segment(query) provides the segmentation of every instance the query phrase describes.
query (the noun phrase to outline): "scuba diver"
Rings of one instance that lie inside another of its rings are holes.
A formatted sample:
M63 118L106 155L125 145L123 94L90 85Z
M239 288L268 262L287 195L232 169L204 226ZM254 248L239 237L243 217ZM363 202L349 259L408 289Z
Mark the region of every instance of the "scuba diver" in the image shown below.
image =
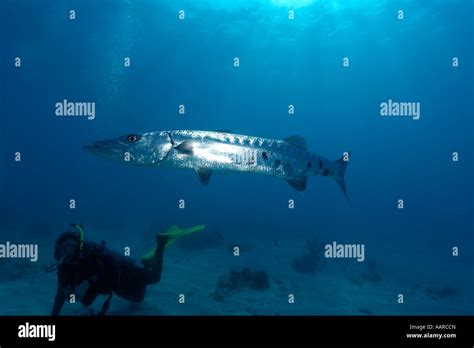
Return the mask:
M94 302L98 295L109 295L97 315L104 315L109 307L111 299L114 294L126 300L138 303L143 300L146 292L147 285L158 283L161 277L163 254L165 248L173 243L180 237L204 229L204 224L184 229L173 226L165 232L156 236L156 247L142 257L143 267L136 265L134 261L128 257L109 250L105 246L105 242L99 243L88 242L84 241L84 231L81 225L71 224L75 230L62 233L56 241L54 255L57 262L47 268L44 272L51 272L57 270L58 285L51 315L55 316L59 314L66 300L74 291L77 286L87 280L88 287L80 302L85 306L89 306Z

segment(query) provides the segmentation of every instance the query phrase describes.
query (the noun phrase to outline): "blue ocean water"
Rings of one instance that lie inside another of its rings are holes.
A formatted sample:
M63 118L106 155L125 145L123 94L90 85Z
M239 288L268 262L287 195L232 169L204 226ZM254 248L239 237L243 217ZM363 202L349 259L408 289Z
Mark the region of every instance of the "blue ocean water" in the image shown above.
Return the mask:
M192 279L200 305L176 309L159 294L161 284L153 285L159 295L146 299L159 309L145 314L218 314L223 313L242 314L242 302L232 302L232 294L224 304L208 296L220 275L246 267L267 272L273 284L264 294L242 289L256 314L474 314L473 157L473 2L468 0L410 1L319 0L213 1L6 1L0 2L2 106L0 180L0 242L39 243L39 263L50 262L55 239L72 221L84 224L88 240L105 240L110 248L130 246L136 259L153 243L153 234L172 225L187 226L203 223L211 230L218 230L230 245L247 245L249 251L233 257L231 248L191 250L176 248L170 251L170 259L182 260L178 269L165 261L163 287L187 292L187 280ZM208 186L201 186L193 171L128 166L92 156L81 148L92 141L131 133L171 129L230 130L236 133L279 139L297 134L305 138L311 151L335 160L348 150L351 154L345 180L351 206L331 178L310 177L305 192L296 192L282 179L248 174L214 173ZM323 243L364 243L366 260L375 262L382 281L350 282L351 277L367 266L354 260L327 260L320 273L300 274L291 268L292 260L304 252L305 243L316 238ZM23 290L32 282L45 290L29 304L4 309L4 313L47 314L56 285L54 275L41 276L27 260L13 265L0 258L0 266L19 269L3 282L0 296L15 293L24 304ZM96 103L95 118L55 116L55 104L64 100ZM389 100L420 103L420 118L380 116L380 104ZM265 307L250 300L264 296L272 304ZM287 293L296 293L295 306L288 306ZM185 105L185 116L178 113L179 105ZM403 304L396 303L400 293L406 298ZM16 57L21 58L21 67L14 66ZM124 66L124 58L130 57L130 67ZM289 104L294 106L295 114L288 114ZM185 200L185 209L179 209L179 200ZM398 209L398 200L403 199L404 209ZM75 209L70 209L70 200L75 199ZM294 200L294 210L288 207L289 200ZM211 263L215 273L205 271ZM325 292L315 294L314 286ZM182 9L186 19L178 19ZM237 56L241 66L233 66ZM19 151L22 161L14 161Z

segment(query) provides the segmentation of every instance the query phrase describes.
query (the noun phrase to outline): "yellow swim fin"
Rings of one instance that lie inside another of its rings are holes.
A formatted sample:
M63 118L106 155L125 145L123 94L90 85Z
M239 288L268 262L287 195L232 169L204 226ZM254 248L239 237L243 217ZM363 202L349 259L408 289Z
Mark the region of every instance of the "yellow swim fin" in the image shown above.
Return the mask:
M175 225L171 226L166 232L158 234L161 236L168 237L166 242L165 247L167 247L174 243L178 239L184 236L204 229L205 225L201 224L202 225L198 225L184 229L180 229ZM155 256L156 250L156 246L142 257L144 261L152 261Z
M203 230L205 226L204 224L200 224L202 225L198 225L184 229L179 229L175 224L171 227L165 232L159 235L167 237L166 247L172 244L178 239L186 235L199 231Z

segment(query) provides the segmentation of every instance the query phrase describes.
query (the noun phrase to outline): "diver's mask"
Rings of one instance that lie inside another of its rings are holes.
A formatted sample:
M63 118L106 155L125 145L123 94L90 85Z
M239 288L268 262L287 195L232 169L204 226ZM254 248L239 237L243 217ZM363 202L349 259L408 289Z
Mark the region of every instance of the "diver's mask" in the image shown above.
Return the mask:
M73 269L79 265L79 261L82 256L83 251L84 239L84 230L80 225L76 224L71 224L76 230L76 232L67 231L62 234L58 239L55 246L54 257L58 262L52 264L45 268L44 272L49 273L55 271L60 267L68 268Z

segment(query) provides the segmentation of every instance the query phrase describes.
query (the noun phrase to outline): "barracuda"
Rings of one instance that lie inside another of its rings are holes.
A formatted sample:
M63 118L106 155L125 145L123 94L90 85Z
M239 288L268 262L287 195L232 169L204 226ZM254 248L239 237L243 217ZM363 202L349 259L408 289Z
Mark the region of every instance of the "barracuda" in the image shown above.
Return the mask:
M157 167L174 167L194 169L201 183L207 186L213 171L218 170L261 174L283 178L297 191L305 191L308 176L323 176L332 177L338 183L347 199L344 176L349 158L349 153L334 162L307 150L306 141L300 136L292 136L282 140L278 140L235 134L228 131L173 130L171 131L151 132L139 134L131 134L113 139L94 142L83 148L98 156L123 162L131 165Z

